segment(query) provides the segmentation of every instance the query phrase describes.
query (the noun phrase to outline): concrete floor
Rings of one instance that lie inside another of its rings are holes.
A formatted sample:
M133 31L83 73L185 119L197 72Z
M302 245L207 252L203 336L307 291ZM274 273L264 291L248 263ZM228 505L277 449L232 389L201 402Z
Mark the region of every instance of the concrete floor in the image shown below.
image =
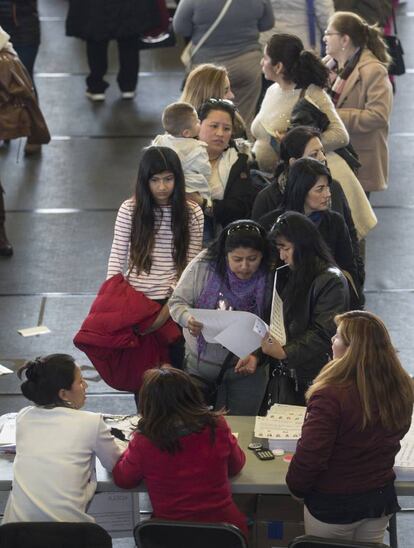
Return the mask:
M42 43L36 65L36 82L42 107L52 135L52 140L39 157L23 158L22 143L18 141L0 149L0 175L6 190L7 228L16 253L12 259L0 259L0 363L14 369L27 358L58 351L74 354L81 364L89 365L87 358L73 347L72 339L86 314L99 286L105 277L115 215L120 204L130 194L134 184L141 150L161 128L160 115L165 105L178 98L183 75L178 49L141 52L141 70L137 95L134 101L122 101L116 83L116 47L111 43L109 80L111 84L104 104L91 104L84 96L87 67L83 42L64 37L64 22L67 6L66 0L38 0L42 22ZM406 52L407 74L398 78L390 135L391 166L389 190L374 194L372 201L379 220L378 227L367 237L367 308L379 314L386 321L405 367L414 375L414 342L412 323L414 312L414 243L414 196L413 187L414 103L411 96L414 83L414 0L409 0L399 11L398 20L400 36ZM90 384L87 409L97 411L104 408L115 413L130 413L134 406L132 397L110 389L90 371L86 371ZM0 413L18 410L26 404L15 376L2 376L0 380ZM413 546L413 519L407 514L398 517L400 548ZM16 329L46 324L52 332L39 337L22 338ZM127 548L134 546L132 539L117 539L113 546ZM401 500L403 506L413 506L410 500Z

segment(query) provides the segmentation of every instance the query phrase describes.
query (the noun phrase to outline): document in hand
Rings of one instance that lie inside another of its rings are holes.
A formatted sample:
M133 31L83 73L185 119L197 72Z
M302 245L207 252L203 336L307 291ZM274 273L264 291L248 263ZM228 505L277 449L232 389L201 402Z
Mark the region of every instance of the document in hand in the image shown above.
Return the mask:
M189 309L189 312L195 319L203 324L202 334L207 342L220 344L240 358L246 357L246 356L260 347L262 338L265 336L269 328L266 323L257 316L249 312L240 311L218 310Z
M284 324L283 309L283 302L277 291L277 280L278 270L282 269L287 267L289 265L285 265L276 269L274 280L273 291L272 305L270 323L270 335L275 339L283 346L286 344L286 333Z

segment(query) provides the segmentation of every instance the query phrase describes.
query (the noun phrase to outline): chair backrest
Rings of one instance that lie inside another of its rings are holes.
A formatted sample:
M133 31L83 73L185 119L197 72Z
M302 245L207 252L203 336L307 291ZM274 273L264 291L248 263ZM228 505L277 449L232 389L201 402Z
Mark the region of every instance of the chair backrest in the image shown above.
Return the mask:
M370 543L348 540L330 539L308 535L304 535L295 538L289 545L289 548L390 548L386 545L381 543Z
M155 519L151 519L137 525L134 530L134 535L137 548L247 548L246 540L240 530L234 525L223 523L219 524L191 522L167 521Z
M16 523L10 523L0 526L0 548L108 548L112 548L112 540L109 534L102 528L94 523L75 523L53 522L20 522Z

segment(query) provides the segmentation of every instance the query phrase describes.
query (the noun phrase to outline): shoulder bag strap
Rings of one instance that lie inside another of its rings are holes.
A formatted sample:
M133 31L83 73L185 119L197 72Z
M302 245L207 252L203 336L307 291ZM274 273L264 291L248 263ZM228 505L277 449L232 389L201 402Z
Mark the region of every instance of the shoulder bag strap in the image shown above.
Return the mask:
M312 48L316 48L316 37L315 22L315 18L314 1L312 0L306 0L307 14L308 28L309 34L310 44Z
M396 16L394 6L392 8L392 16L394 31L394 33L397 37L398 35L396 19Z
M194 56L210 36L212 34L223 18L228 10L233 0L227 0L216 20L215 20L211 26L194 47L191 52L190 58L193 58Z

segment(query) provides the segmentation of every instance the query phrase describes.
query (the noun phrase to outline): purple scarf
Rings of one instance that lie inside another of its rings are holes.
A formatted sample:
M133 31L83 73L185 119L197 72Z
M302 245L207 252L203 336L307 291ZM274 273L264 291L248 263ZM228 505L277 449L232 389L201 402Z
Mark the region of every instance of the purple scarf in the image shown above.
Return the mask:
M246 280L239 279L228 267L224 279L210 266L210 275L206 283L195 304L195 308L245 311L253 313L261 317L264 310L264 300L266 280L266 273L264 269L260 268L254 273L252 277ZM198 353L199 359L207 343L201 333L197 339Z

